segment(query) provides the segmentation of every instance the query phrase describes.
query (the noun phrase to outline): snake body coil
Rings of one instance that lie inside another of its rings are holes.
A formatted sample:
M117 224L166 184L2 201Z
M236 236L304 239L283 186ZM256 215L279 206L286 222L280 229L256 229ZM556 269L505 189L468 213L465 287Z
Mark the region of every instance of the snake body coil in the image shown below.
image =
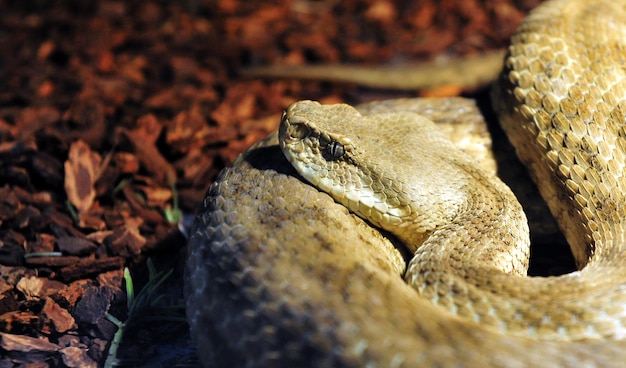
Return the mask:
M525 277L528 259L528 229L519 204L506 186L455 148L426 118L436 119L453 111L463 120L473 107L462 101L459 108L431 101L387 102L385 112L358 110L346 105L324 106L304 100L287 109L280 127L280 148L275 135L252 147L223 172L207 194L194 226L187 267L187 311L193 334L206 364L246 366L477 366L620 366L626 363L626 180L623 175L626 160L626 79L623 71L626 60L626 3L622 1L578 1L556 0L543 4L529 16L513 39L501 76L493 90L494 109L516 151L529 170L569 242L581 270L561 277ZM394 234L411 253L407 266L402 249L353 213ZM330 196L303 182L300 175Z

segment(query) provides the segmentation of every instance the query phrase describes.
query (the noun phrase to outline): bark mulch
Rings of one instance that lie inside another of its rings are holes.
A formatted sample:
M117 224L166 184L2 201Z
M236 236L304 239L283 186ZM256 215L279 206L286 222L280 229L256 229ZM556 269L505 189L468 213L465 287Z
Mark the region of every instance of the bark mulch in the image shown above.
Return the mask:
M237 75L242 68L270 64L335 63L394 64L431 59L439 55L472 55L503 46L524 15L537 1L426 0L413 2L376 0L316 1L295 0L253 1L235 0L141 1L0 1L0 251L0 367L76 367L103 366L118 328L107 315L127 322L118 352L119 364L134 366L193 366L197 364L184 321L182 286L185 241L181 219L189 219L216 174L244 149L276 128L282 108L299 99L358 102L381 97L396 97L398 93L316 82L244 80ZM164 272L174 271L159 287L148 283L147 299L134 303L142 308L129 314L123 268L130 268L136 296L150 278L155 282ZM458 94L460 89L451 89L421 93ZM160 274L151 276L148 258Z

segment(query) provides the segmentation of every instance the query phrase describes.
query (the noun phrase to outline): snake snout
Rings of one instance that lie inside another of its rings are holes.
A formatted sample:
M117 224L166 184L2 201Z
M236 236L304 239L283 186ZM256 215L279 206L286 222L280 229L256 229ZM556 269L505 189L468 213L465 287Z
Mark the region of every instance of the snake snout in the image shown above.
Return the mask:
M297 104L293 104L286 109L281 118L279 129L279 139L283 145L288 141L294 142L302 140L308 137L311 133L311 129L302 121L298 117L297 111L295 111Z

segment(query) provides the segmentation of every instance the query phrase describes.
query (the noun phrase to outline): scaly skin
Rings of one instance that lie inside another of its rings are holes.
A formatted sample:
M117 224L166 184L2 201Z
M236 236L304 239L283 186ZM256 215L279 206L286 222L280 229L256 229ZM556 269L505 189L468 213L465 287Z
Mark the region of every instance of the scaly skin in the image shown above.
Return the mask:
M626 18L625 1L557 1L547 2L532 13L512 41L501 77L493 93L495 108L505 131L532 175L570 243L581 270L561 277L533 278L523 276L527 253L524 222L517 203L505 186L456 150L414 111L429 114L429 109L364 115L346 105L322 106L305 100L290 107L283 118L281 146L303 176L371 222L394 233L411 252L405 275L405 252L330 197L302 181L282 155L275 136L251 148L220 175L201 207L190 243L187 277L187 303L189 320L205 364L248 366L456 366L478 367L493 366L622 366L626 360L625 321L626 291L625 232L624 127L626 86L622 74L626 32L620 28ZM374 135L361 125L372 123L386 128ZM361 199L353 189L364 189L371 198ZM316 160L312 166L299 164L305 160ZM348 177L358 183L345 185ZM319 180L320 172L329 180Z

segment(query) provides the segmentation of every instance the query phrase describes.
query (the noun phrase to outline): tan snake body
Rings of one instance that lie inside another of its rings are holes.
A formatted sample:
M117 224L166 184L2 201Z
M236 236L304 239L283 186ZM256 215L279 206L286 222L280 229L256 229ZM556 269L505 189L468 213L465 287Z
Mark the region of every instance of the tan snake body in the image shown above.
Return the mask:
M302 180L283 156L275 135L251 148L220 174L201 206L190 242L186 284L188 317L203 362L223 366L514 366L626 366L626 303L625 206L626 180L622 175L626 161L626 81L624 74L626 4L622 1L577 1L553 0L542 5L529 16L512 41L503 72L493 91L494 108L502 125L566 235L581 271L558 277L540 278L523 276L527 265L527 230L521 208L510 191L489 173L475 166L415 111L435 121L443 110L470 115L471 105L464 101L459 108L422 100L407 113L406 101L387 103L388 112L359 112L346 105L323 106L306 101L293 104L284 115L281 130L281 145L302 176L332 194L335 200ZM427 256L406 262L400 250L388 238L346 209L395 234L410 251ZM385 129L380 136L367 136L371 123Z

